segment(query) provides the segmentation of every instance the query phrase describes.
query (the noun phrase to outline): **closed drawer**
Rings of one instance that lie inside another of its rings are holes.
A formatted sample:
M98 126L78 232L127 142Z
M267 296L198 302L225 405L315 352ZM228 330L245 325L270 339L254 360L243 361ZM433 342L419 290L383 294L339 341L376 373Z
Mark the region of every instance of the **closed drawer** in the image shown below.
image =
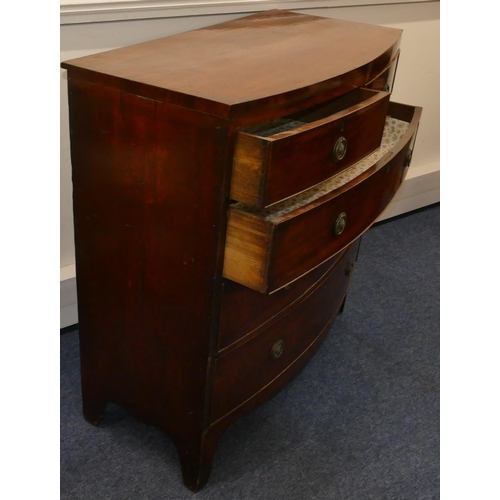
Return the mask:
M212 421L219 419L239 406L281 376L329 327L342 302L348 288L357 256L357 244L350 247L336 265L299 304L277 321L271 322L267 328L243 343L239 343L237 347L229 349L216 358L214 368L214 382L211 417Z
M420 108L391 103L380 149L344 172L320 185L292 199L265 210L260 210L238 203L230 206L228 214L228 225L223 273L225 277L259 292L270 293L280 289L332 257L356 239L373 224L392 199L404 178L408 166L421 112Z
M384 70L371 81L365 85L367 86L365 87L375 90L390 92L394 91L393 90L394 82L396 74L399 57L399 50L396 56Z
M260 293L230 280L224 281L219 328L219 337L218 346L219 350L223 350L242 339L255 334L264 328L271 321L275 321L285 314L309 293L338 263L344 256L344 252L339 252L339 254L288 286L270 295ZM352 244L355 254L360 240Z
M389 102L389 93L366 89L356 89L326 104L279 119L240 130L236 140L231 187L231 198L255 207L268 207L307 189L345 169L379 147Z

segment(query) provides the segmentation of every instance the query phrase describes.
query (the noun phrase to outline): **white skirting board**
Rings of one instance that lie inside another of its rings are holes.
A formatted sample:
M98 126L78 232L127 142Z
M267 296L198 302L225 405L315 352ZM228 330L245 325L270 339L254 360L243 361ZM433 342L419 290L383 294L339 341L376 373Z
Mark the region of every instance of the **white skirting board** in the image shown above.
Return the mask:
M439 165L432 164L409 169L408 173L402 185L394 198L387 208L377 220L380 221L434 204L440 201L440 174Z
M440 198L440 176L439 167L435 165L423 166L425 167L411 168L403 184L394 199L378 220L384 220L439 202ZM60 328L64 328L78 323L76 282L75 273L75 266L72 265L61 268L60 289Z

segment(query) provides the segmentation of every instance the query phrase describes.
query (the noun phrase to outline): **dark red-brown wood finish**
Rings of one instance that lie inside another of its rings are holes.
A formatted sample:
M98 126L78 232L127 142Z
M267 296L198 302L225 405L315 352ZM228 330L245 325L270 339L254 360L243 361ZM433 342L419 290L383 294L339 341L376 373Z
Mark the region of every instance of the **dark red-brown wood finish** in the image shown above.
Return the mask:
M329 327L345 296L352 273L352 266L357 260L358 243L350 247L323 277L288 310L280 317L274 316L259 326L258 332L252 331L240 342L215 359L214 392L212 403L211 419L215 421L228 414L283 374L320 337L323 330ZM280 350L273 355L268 355L275 345ZM305 334L308 330L314 334Z
M389 94L384 92L374 92L364 89L357 89L320 106L273 121L240 130L236 140L233 174L231 184L231 197L247 204L262 207L268 207L292 196L344 170L379 147L388 110ZM336 158L334 153L335 145L342 138L346 146L341 158ZM287 122L297 124L292 129L270 134L270 130L285 126Z
M334 267L343 256L342 251L332 259L314 269L301 279L271 295L263 294L229 280L224 280L219 332L219 351L222 351L241 339L251 335L255 335L269 320L276 320L296 305L318 282L324 276Z
M402 140L388 166L378 165L360 181L359 196L351 198L347 189L344 206L367 213L336 247L322 237L297 244L302 231L278 226L274 250L287 256L274 262L274 284L292 286L268 295L223 278L228 216L236 140L242 128L298 113L304 114L372 81L377 91L398 53L401 31L281 11L271 11L211 27L65 62L68 79L76 259L83 408L85 419L97 425L108 401L119 404L137 418L164 430L177 446L185 486L197 492L208 480L217 443L225 429L236 419L271 396L298 373L318 347L344 301L357 256L360 235L390 201L404 177L409 138ZM375 121L353 121L353 128L364 129L362 143L355 147L362 156L378 145L380 112ZM306 209L296 228L326 224L328 216ZM273 171L273 183L278 191L291 156ZM292 143L306 170L309 142ZM410 123L416 110L397 105L395 109ZM300 189L307 189L319 180L301 177ZM330 197L343 200L343 191Z
M365 84L382 72L393 58L399 46L401 30L358 23L274 10L205 28L64 62L62 66L73 71L77 78L163 102L171 103L227 118L241 116L252 111L273 113L278 106L290 109L294 102L300 107L303 100L321 97L323 101Z
M73 170L75 235L83 398L85 415L90 422L98 422L106 401L116 402L141 419L164 429L182 450L181 459L189 464L198 460L209 409L205 403L216 295L220 286L221 253L219 248L227 171L227 125L218 118L69 78L71 145Z

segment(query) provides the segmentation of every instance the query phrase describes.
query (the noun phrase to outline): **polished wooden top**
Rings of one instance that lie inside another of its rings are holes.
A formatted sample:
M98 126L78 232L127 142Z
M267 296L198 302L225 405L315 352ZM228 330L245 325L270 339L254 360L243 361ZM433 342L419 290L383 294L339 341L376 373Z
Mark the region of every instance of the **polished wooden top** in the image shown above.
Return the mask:
M164 102L170 102L222 116L230 116L232 108L245 103L262 100L267 101L285 96L289 99L304 98L304 90L316 85L313 92L342 86L358 86L367 82L387 65L395 52L399 43L401 30L277 10L272 10L205 28L63 62L62 67L70 70L70 76L117 88ZM300 97L291 94L302 90Z

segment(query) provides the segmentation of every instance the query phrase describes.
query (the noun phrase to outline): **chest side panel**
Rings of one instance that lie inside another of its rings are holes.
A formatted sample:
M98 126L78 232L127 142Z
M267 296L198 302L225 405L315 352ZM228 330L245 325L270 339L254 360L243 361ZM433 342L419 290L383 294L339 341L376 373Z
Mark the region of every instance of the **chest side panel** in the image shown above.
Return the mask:
M182 422L202 420L215 293L221 258L218 251L225 222L222 218L225 187L227 126L221 119L69 78L69 90L77 278L82 358L82 375L97 384L107 400L116 402L167 428Z

